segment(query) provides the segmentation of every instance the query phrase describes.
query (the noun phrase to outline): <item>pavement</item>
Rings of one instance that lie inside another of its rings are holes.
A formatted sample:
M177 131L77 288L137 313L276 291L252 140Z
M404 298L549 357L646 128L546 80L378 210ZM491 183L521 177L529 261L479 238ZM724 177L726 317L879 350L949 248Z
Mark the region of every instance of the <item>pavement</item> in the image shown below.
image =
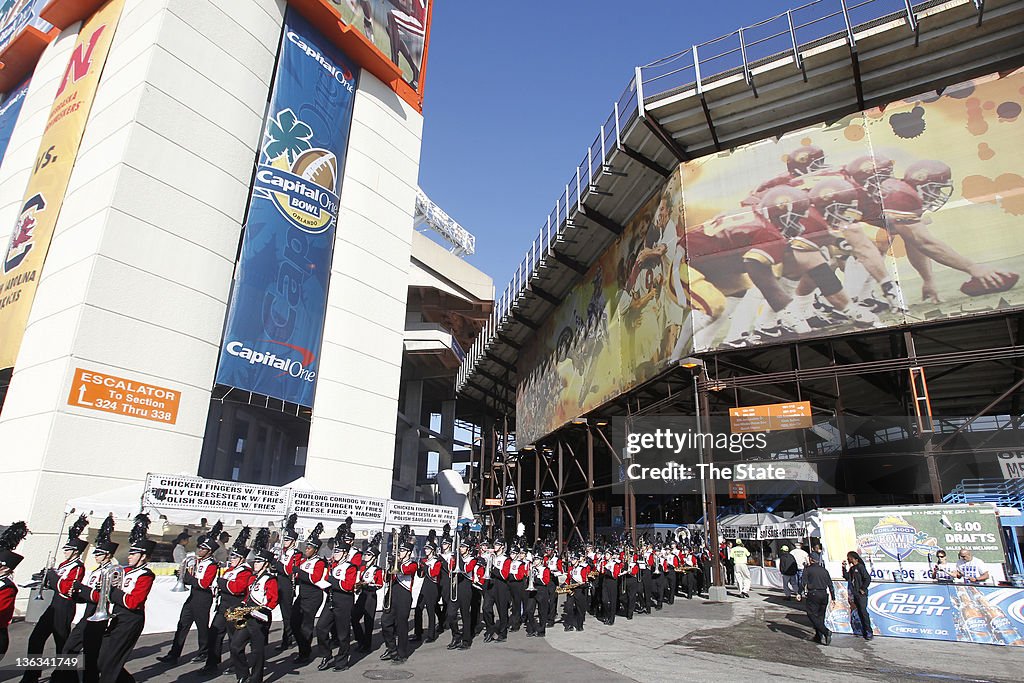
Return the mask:
M834 681L841 674L844 683L883 682L888 683L950 681L1006 683L1021 681L1022 651L1012 647L878 637L869 642L850 635L835 635L829 648L810 642L813 632L799 602L784 600L780 591L754 589L750 599L739 599L733 592L725 603L681 599L650 615L638 615L629 621L620 616L610 627L587 615L584 633L565 632L560 624L547 630L547 638L527 638L523 631L509 634L508 642L486 644L478 637L469 651L449 651L447 633L431 644L418 644L410 660L400 665L378 661L383 649L377 630L372 653L360 655L354 666L346 673L317 672L315 663L295 670L288 655L271 650L264 683L297 683L368 679L460 682L527 681L676 681L684 676L692 680L761 682L766 681ZM233 676L203 677L196 672L201 665L188 662L195 640L191 637L179 666L173 668L155 660L169 648L170 633L142 637L127 668L140 682L233 683ZM24 651L31 625L17 622L10 627L11 646L4 665ZM0 669L0 681L17 680L19 673ZM271 642L279 642L279 628L275 625Z

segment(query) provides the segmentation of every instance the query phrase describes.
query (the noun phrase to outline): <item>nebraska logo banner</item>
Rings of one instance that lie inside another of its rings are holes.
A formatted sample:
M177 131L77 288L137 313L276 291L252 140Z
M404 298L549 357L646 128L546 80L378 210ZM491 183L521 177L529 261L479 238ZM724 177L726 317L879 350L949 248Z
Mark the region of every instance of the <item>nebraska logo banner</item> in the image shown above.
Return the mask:
M35 167L24 195L21 212L0 266L0 328L5 331L0 340L0 368L13 367L20 346L40 275L69 182L98 84L125 0L111 0L83 25L60 84L40 145Z
M340 187L352 115L357 68L300 16L290 11L285 25L275 82L262 140L216 379L219 383L309 407L313 401L323 329L335 231L338 219Z

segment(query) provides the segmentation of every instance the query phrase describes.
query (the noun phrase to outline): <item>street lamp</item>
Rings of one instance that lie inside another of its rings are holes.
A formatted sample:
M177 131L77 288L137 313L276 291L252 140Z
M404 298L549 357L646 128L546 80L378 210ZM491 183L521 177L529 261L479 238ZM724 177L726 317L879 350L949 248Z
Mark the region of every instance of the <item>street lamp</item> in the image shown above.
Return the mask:
M702 506L704 511L704 529L712 564L712 584L709 588L709 601L716 602L724 601L727 596L722 575L718 536L716 491L714 485L708 486L705 479L708 468L704 468L704 438L699 438L698 443L698 455L701 473ZM698 434L707 431L706 426L709 419L709 410L706 393L700 389L699 378L708 379L704 362L699 358L687 357L679 360L679 366L690 371L693 378L695 405L695 416ZM707 460L712 461L710 452Z

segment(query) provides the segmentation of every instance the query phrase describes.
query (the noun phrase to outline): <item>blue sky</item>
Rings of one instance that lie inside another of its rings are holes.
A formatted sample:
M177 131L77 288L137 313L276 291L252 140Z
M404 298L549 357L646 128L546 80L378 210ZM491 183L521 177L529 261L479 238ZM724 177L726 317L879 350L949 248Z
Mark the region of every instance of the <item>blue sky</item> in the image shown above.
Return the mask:
M499 294L553 207L558 195L632 76L634 68L779 13L797 4L798 0L727 0L716 2L677 1L637 3L605 0L556 0L501 3L472 0L437 0L435 4L425 86L424 125L420 185L434 201L477 237L477 253L468 260L493 278Z

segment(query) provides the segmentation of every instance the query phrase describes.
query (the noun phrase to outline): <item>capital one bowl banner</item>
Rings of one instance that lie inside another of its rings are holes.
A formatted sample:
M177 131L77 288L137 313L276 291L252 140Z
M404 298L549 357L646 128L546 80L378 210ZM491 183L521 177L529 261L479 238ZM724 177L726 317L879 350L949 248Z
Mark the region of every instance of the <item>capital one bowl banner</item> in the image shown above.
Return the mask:
M280 58L264 131L217 373L216 382L309 407L313 403L339 205L340 188L351 122L357 69L298 14L289 10L284 30Z
M53 26L39 17L40 11L50 0L0 0L0 52L2 52L20 32L30 25L45 33L51 30Z
M869 586L868 607L874 635L976 643L1019 647L1024 646L1024 591L1020 588L934 584L879 583ZM845 582L833 581L837 599L830 602L826 616L826 624L832 632L861 634L861 626L856 610L851 608L850 599Z
M28 90L30 81L26 80L2 98L0 98L0 162L2 162Z
M693 353L750 347L1005 311L1024 306L1024 285L1017 284L1024 269L1024 106L1024 69L971 80L784 135L681 164L663 186L651 187L652 196L627 223L625 230L556 309L521 355L522 378L517 392L517 441L524 446L654 376L670 362Z
M36 163L26 189L17 221L0 267L0 368L12 367L15 363L45 260L61 209L94 98L125 0L110 0L82 25L61 80L41 139Z

